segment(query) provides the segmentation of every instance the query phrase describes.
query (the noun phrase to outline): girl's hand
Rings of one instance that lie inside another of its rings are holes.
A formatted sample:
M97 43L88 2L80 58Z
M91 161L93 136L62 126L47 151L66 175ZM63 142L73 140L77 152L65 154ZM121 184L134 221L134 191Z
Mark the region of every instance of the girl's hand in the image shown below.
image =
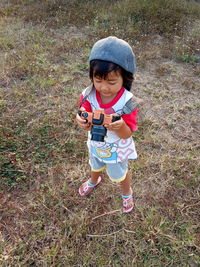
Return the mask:
M104 126L109 130L113 131L117 131L120 130L120 129L124 124L125 123L122 117L121 119L115 122L111 123L107 125Z
M128 125L127 125L123 119L122 117L121 119L115 122L108 124L110 125L105 125L105 127L109 130L113 131L120 137L118 138L126 139L132 136L132 132Z
M87 122L83 119L77 114L76 117L76 121L80 128L84 130L90 130L91 126L90 123ZM81 107L80 109L81 111L85 111L85 108Z

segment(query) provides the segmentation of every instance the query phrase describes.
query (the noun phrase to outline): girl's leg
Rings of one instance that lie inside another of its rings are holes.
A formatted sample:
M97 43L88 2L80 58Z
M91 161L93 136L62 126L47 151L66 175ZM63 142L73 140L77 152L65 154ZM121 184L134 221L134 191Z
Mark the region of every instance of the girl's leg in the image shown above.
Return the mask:
M122 194L123 195L127 196L132 194L133 192L131 186L131 181L129 173L127 173L126 178L121 182L121 186Z
M101 172L100 171L98 172L91 171L91 175L90 182L92 184L96 184L98 180L99 176L101 176Z
M134 206L134 199L132 195L133 193L131 186L131 182L130 175L127 173L126 177L121 183L122 196L123 202L123 212L126 213L127 213L133 210Z

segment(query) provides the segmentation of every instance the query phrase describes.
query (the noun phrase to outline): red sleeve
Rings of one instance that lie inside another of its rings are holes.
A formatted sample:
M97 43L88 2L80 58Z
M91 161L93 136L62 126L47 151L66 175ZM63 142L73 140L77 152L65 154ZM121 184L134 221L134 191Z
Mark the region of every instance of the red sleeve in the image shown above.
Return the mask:
M129 126L132 131L136 131L138 129L137 124L137 115L138 109L137 107L134 111L129 114L122 115L122 117L127 125Z
M80 104L81 104L81 108L82 107L86 109L85 110L88 112L92 112L92 110L90 102L88 101L87 100L82 103L82 105L81 102L82 101L84 96L81 94L80 96L79 103Z

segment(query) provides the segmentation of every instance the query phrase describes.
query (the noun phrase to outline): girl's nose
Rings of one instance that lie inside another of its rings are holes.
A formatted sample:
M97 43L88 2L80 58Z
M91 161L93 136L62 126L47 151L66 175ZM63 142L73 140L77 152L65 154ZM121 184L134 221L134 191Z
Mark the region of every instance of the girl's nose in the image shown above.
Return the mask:
M108 90L108 88L107 84L103 82L101 85L101 90L104 90L102 91L107 90Z

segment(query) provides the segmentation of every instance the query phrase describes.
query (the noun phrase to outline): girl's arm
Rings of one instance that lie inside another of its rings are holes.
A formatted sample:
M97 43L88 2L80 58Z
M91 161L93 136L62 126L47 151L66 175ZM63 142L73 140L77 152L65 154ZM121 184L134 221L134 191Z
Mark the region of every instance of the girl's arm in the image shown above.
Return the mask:
M106 128L109 130L115 131L118 136L123 139L126 139L132 136L133 131L136 131L137 129L137 116L138 108L129 114L123 115L122 116L121 120L114 122L108 125L106 125Z

